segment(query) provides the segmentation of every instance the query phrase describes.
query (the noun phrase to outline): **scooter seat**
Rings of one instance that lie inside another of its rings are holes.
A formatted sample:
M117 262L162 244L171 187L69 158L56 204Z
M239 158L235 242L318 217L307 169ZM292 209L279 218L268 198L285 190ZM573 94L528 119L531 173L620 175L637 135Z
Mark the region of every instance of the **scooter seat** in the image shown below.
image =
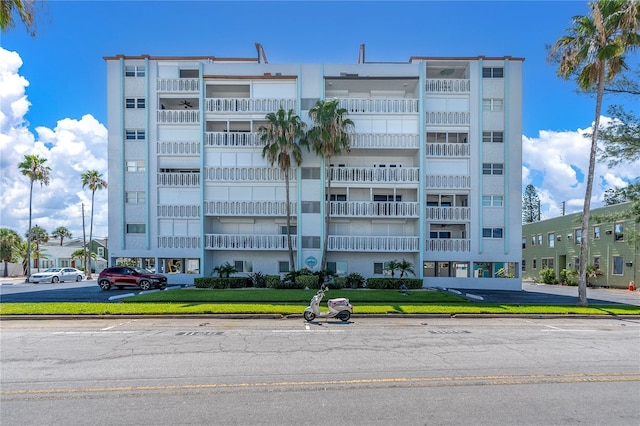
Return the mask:
M332 299L328 300L328 306L330 307L334 307L340 305L348 305L349 303L349 299L345 298L334 298L336 299Z

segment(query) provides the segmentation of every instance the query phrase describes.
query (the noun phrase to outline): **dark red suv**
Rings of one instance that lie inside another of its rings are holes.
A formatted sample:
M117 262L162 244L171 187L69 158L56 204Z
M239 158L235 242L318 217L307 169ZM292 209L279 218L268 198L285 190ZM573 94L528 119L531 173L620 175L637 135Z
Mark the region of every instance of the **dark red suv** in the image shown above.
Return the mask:
M128 286L133 286L138 287L142 290L148 290L153 287L160 288L167 286L167 278L165 275L152 273L144 269L130 266L117 266L104 269L99 275L98 280L98 284L102 290L109 290L113 285L119 289Z

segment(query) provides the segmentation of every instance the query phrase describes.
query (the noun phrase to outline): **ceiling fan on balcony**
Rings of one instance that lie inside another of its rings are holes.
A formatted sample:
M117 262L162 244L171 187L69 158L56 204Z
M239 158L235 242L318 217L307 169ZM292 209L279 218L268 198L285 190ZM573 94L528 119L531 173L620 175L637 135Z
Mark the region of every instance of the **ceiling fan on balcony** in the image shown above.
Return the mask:
M187 108L192 108L192 104L188 101L186 100L182 100L180 103L180 105L184 105L185 110Z

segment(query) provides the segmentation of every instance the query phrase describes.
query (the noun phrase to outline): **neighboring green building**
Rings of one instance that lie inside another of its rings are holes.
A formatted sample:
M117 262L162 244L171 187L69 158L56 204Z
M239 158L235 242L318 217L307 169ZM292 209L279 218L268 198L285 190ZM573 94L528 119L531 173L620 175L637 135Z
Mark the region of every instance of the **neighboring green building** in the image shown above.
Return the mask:
M619 288L628 288L631 281L637 286L640 275L640 253L638 237L640 227L633 219L607 220L601 218L606 215L619 214L629 209L632 203L628 202L591 210L588 239L589 245L588 264L593 265L600 271L599 275L589 280L591 285ZM581 235L581 212L523 225L522 235L522 279L541 281L540 272L545 267L553 268L558 280L563 270L578 270Z

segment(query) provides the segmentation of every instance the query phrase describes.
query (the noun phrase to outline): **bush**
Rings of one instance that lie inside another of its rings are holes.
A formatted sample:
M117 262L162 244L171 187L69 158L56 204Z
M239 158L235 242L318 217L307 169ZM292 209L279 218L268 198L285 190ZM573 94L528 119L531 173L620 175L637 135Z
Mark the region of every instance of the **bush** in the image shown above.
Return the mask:
M194 286L197 288L224 289L235 288L251 287L252 283L249 277L230 277L226 278L214 277L200 277L194 279Z
M547 268L543 268L540 272L540 277L543 283L548 284L553 284L557 283L554 269L546 267Z
M374 289L393 289L398 290L402 284L406 285L408 289L419 289L423 287L423 282L421 279L409 278L395 279L397 278L370 278L366 280L366 284L367 288Z
M315 289L319 288L319 275L298 275L295 279L296 288L302 288L302 289L306 288Z
M280 284L281 280L279 275L266 275L265 277L266 287L269 288L280 288Z
M577 286L578 284L576 278L578 274L578 270L571 270L563 269L560 273L560 281L565 284L571 286Z
M248 278L251 280L253 287L258 288L265 288L267 285L267 277L260 272L256 272L249 275Z
M349 274L346 278L343 287L349 287L353 289L362 288L366 287L366 280L363 276L358 273L353 273Z

